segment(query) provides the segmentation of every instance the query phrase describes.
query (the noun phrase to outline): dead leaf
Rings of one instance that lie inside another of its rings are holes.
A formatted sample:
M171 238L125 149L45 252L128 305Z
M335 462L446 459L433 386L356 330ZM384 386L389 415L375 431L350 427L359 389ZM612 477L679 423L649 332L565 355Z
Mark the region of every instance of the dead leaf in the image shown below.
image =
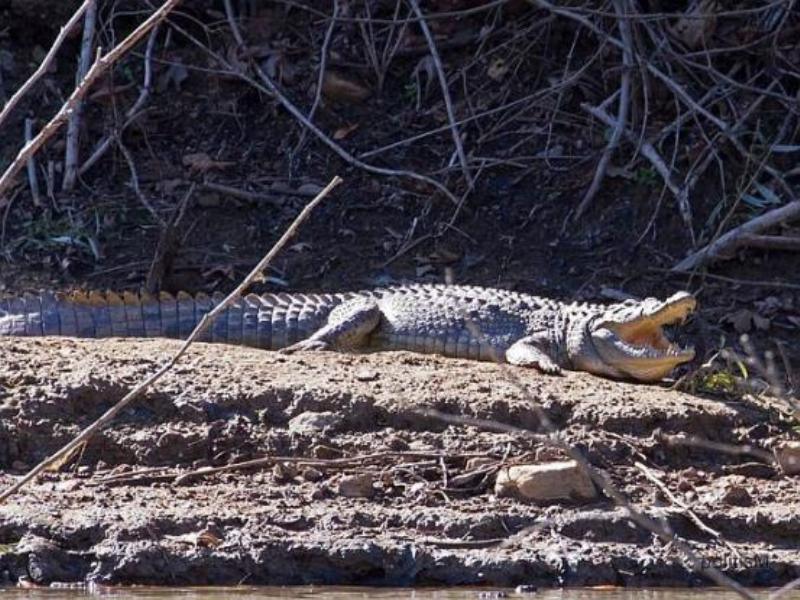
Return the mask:
M328 71L325 75L322 86L322 91L325 96L331 100L354 103L358 103L363 101L371 95L371 91L365 87L337 73Z
M296 190L296 193L301 195L310 196L315 196L322 191L323 187L315 183L302 183Z
M312 244L307 242L299 242L290 246L289 245L289 250L300 253L304 252L313 248Z
M416 276L419 278L434 271L436 268L429 264L424 265L416 267Z
M109 79L105 84L95 89L92 94L89 95L89 100L94 101L99 101L116 96L134 87L135 83L132 82L124 85L114 85Z
M208 548L212 548L219 545L224 541L220 537L210 530L206 530L199 532L195 532L179 535L166 535L165 538L174 542Z
M182 156L182 164L187 167L194 173L205 173L213 169L217 169L221 170L229 167L235 165L235 162L227 161L217 161L212 159L205 153L193 153Z
M741 309L723 317L722 321L733 325L734 329L739 333L748 333L754 328L760 331L767 331L771 325L770 319L752 311L747 309Z
M337 140L341 140L346 138L352 133L358 129L359 125L360 124L356 123L341 127L336 130L333 135L333 139Z
M689 48L696 49L702 46L706 46L716 29L717 21L715 13L720 9L717 0L701 0L687 11L669 30L672 35L680 40Z
M503 58L498 57L494 59L487 69L487 74L490 79L499 82L505 77L509 70L509 66Z
M767 331L770 327L771 323L770 319L754 313L752 317L753 323L757 330L763 331Z
M209 548L213 548L220 545L224 540L214 532L210 530L205 530L198 533L196 539L196 545L202 547Z
M746 333L750 331L752 327L752 312L746 309L741 309L741 310L725 315L721 321L732 324L735 330L739 333Z
M176 189L185 183L183 179L177 178L171 179L165 179L160 181L156 183L156 190L161 193L167 195L174 193Z
M180 91L181 84L190 76L187 68L181 64L177 63L172 63L165 71L160 74L157 80L156 86L157 92L164 92L173 84L175 90Z

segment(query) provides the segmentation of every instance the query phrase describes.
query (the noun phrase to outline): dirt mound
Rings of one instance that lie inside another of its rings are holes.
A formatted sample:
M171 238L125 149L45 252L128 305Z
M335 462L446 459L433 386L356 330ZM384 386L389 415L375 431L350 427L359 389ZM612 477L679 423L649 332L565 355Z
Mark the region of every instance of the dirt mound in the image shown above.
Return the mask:
M417 412L424 408L538 429L535 410L496 365L400 353L353 356L328 353L286 356L243 348L197 344L172 372L88 445L72 464L44 476L0 507L0 576L13 581L25 576L38 583L71 582L185 584L409 584L670 585L704 583L675 552L629 521L624 511L605 498L589 503L540 506L494 495L494 476L501 463L529 463L563 458L556 450L517 436L446 424ZM775 585L800 575L800 507L795 480L749 455L674 444L676 437L691 435L722 444L747 444L766 451L792 435L791 427L766 400L720 402L655 387L614 382L574 373L558 378L517 370L529 391L571 441L645 513L661 519L711 563L746 584ZM6 340L0 340L0 483L4 487L91 422L178 347L169 341ZM261 467L175 480L183 474L265 456L285 457ZM645 464L681 502L690 506L705 528L656 488L636 463Z

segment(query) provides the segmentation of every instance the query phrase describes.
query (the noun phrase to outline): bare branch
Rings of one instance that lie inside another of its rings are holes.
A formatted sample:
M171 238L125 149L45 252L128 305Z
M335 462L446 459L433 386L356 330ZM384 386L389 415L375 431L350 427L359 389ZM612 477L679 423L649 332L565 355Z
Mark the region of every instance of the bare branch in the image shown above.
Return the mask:
M85 0L68 21L61 29L53 44L40 65L37 69L10 99L5 105L0 113L0 129L11 112L21 99L50 67L58 51L64 40L82 17L85 12L95 0Z
M62 190L67 191L73 189L77 176L77 169L79 157L80 127L81 116L83 108L83 101L79 100L75 105L68 118L66 141L64 175L62 183ZM85 13L81 52L76 77L76 87L83 80L89 69L92 60L98 2L93 0Z
M465 180L470 188L474 187L474 182L469 167L460 133L458 129L457 122L450 95L447 79L445 75L442 63L431 32L419 6L418 0L408 0L419 20L419 25L422 30L428 44L437 74L446 108L449 123L456 150Z
M181 0L166 0L162 6L158 9L115 47L104 56L100 56L100 49L98 49L98 56L87 73L85 78L81 81L59 111L31 142L24 146L0 178L0 205L4 204L3 200L16 175L23 166L63 124L78 102L84 97L95 81L136 44L145 34L166 17L169 13Z

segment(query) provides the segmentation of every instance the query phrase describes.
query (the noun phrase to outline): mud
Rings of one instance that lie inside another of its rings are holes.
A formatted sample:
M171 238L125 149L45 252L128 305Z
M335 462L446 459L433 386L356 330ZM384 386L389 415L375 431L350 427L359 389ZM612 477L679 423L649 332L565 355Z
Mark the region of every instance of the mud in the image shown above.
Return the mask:
M133 584L219 584L520 585L701 585L709 582L692 571L673 549L637 527L607 497L584 505L562 502L543 507L493 495L494 472L502 462L533 462L560 458L555 450L519 436L447 424L417 412L424 408L538 429L532 404L496 365L401 353L355 356L326 353L290 356L241 348L197 344L178 365L67 464L48 472L0 507L0 577L7 582ZM767 451L796 434L773 400L749 398L730 401L692 396L664 388L615 382L573 372L557 379L526 370L514 370L563 433L645 513L663 520L710 563L747 585L777 585L800 576L800 504L797 479L750 455L668 444L669 436L692 435L723 444L748 444ZM95 419L179 346L169 341L101 341L0 339L0 484L4 488ZM266 466L178 480L178 475L264 456L287 457ZM636 462L644 464L705 524L703 528L646 478Z

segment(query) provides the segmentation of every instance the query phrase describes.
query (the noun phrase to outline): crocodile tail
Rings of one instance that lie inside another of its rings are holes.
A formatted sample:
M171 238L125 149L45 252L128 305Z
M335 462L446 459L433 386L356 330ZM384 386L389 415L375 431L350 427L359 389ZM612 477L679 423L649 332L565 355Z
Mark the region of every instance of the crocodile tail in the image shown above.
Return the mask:
M181 291L176 295L163 292L157 295L107 292L76 292L71 294L53 293L38 295L29 294L0 300L0 336L67 336L87 338L122 337L164 337L186 339L205 314L224 300L222 293L190 295ZM276 349L287 346L307 337L323 325L330 310L347 297L338 295L290 294L251 294L240 298L219 315L197 341L229 343Z

